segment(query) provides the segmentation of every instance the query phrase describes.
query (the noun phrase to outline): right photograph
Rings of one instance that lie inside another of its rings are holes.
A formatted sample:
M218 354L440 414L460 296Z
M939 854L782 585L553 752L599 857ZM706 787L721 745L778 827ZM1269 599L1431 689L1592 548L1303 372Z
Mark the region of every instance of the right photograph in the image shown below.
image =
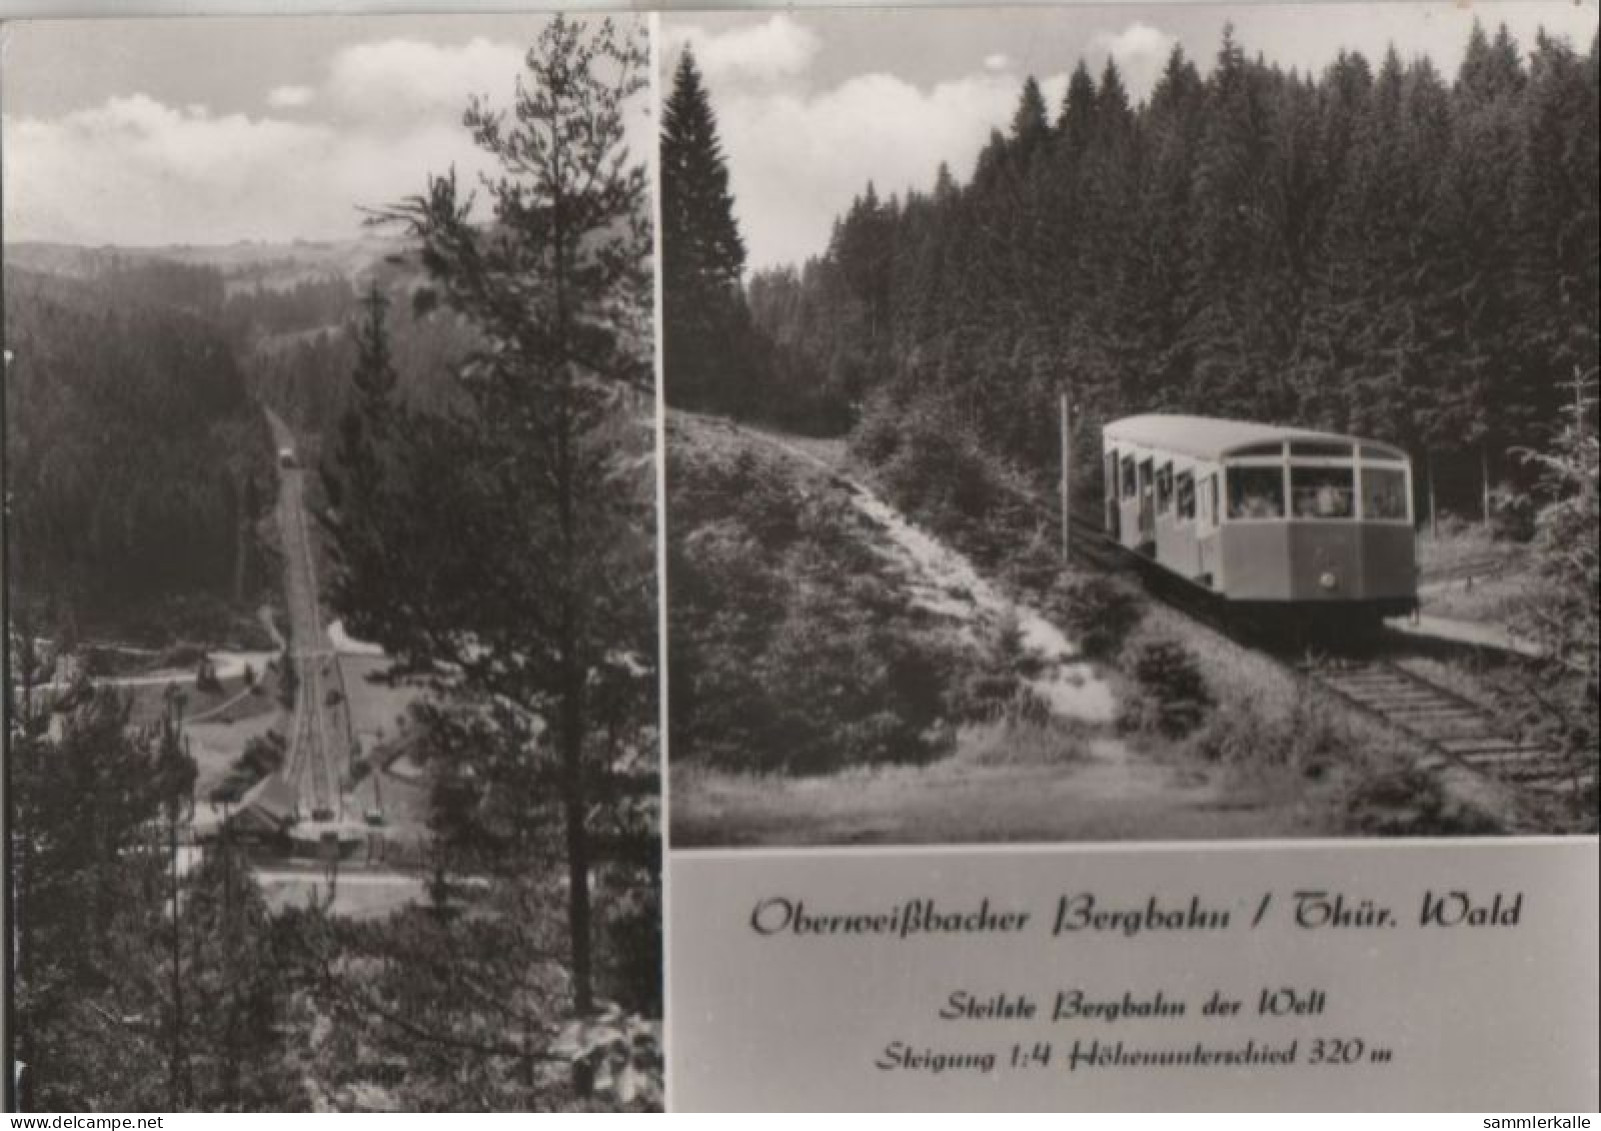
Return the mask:
M672 13L661 16L661 291L665 451L669 838L675 848L1586 834L1597 831L1598 637L1598 50L1595 6L1516 4L1082 6L1068 9Z

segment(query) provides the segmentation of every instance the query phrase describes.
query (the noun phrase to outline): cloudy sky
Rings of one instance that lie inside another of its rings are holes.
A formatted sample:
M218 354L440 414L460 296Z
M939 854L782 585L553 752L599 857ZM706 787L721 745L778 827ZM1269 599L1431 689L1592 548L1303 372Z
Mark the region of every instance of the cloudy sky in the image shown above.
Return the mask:
M462 176L484 167L460 119L473 93L508 104L525 52L546 22L536 15L487 17L88 21L4 25L0 61L5 239L127 245L339 238L360 234L358 205L377 206L422 190L428 172L443 173L453 162ZM632 122L641 158L654 136L643 98Z
M1080 6L1060 9L823 11L782 13L687 13L663 17L663 71L669 76L683 44L692 45L713 97L751 267L798 261L824 249L832 221L871 178L883 195L929 185L941 159L964 180L991 129L1008 124L1024 75L1039 77L1054 111L1072 68L1082 56L1097 75L1108 56L1116 59L1135 98L1147 95L1175 43L1207 70L1229 21L1246 50L1287 67L1320 71L1341 47L1360 50L1376 60L1392 42L1404 57L1427 55L1448 75L1455 74L1475 15L1490 26L1504 21L1520 43L1532 45L1537 27L1565 36L1580 50L1587 50L1598 25L1596 0L1554 3L1400 3L1216 6L1197 4Z

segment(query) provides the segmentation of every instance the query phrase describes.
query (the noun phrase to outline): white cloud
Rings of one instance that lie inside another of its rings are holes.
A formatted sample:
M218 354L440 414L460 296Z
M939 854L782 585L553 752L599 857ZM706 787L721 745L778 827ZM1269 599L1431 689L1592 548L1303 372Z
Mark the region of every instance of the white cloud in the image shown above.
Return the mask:
M510 101L516 76L524 70L524 51L519 47L478 37L460 46L443 46L416 40L396 39L348 47L334 56L326 86L328 97L337 107L365 120L402 128L420 115L458 120L470 96L481 94L502 105Z
M1176 37L1142 22L1133 22L1117 33L1098 32L1090 41L1088 56L1092 64L1092 73L1099 75L1099 62L1110 56L1117 64L1125 84L1134 99L1139 100L1148 96L1162 73L1172 49L1179 42Z
M1005 129L1016 106L1021 84L1011 75L988 73L959 78L924 89L887 74L858 75L832 90L809 96L779 92L736 94L718 101L720 132L729 161L732 188L752 267L798 262L825 249L831 222L871 180L882 197L931 187L939 163L944 160L959 179L965 179L993 129ZM1042 83L1049 106L1059 101L1066 87L1064 75Z
M289 109L305 107L313 101L316 92L310 87L302 85L286 85L273 88L266 97L267 106L277 109Z
M693 26L670 27L667 35L669 58L676 62L677 53L686 45L690 47L704 76L712 84L745 80L768 81L803 73L809 66L822 45L817 34L785 14L777 14L760 24L714 34Z
M5 117L3 145L19 158L6 169L4 205L6 230L18 237L99 244L224 243L244 239L343 237L355 234L359 205L380 205L419 187L427 170L441 171L451 160L472 168L475 157L463 132L423 128L398 138L350 137L327 125L169 107L141 94L48 120Z
M4 185L4 218L7 237L93 244L227 243L245 239L346 238L358 234L362 207L379 207L422 190L428 173L443 174L454 166L464 189L473 189L490 163L459 120L472 93L486 93L494 105L507 105L524 65L521 49L477 39L454 49L399 39L351 48L334 57L324 82L313 88L278 88L266 96L270 107L292 110L315 103L318 117L211 113L204 106L172 107L142 94L111 98L100 105L47 119L5 115L1 142L8 157ZM636 160L644 160L655 137L647 96L640 95L626 113L627 146Z
M1010 56L1004 53L997 52L986 56L983 61L985 69L993 72L1006 71L1012 66L1012 61Z

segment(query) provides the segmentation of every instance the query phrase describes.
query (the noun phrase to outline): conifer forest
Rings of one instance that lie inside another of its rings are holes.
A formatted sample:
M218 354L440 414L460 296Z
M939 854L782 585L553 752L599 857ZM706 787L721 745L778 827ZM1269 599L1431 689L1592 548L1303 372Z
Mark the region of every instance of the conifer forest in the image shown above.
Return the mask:
M763 859L723 850L1184 844L1533 837L1574 845L1601 825L1601 442L1601 54L1593 4L1479 6L1387 5L1383 33L1295 5L884 9L209 20L7 21L3 32L3 373L5 1106L24 1112L660 1111L697 1050L664 1049L668 949L726 980L715 930L663 947L679 875ZM1242 531L1239 575L1305 545L1305 591L1236 602L1200 543ZM1147 452L1115 429L1154 413L1172 429L1277 429L1269 442ZM1235 471L1265 475L1278 511L1234 514ZM1356 588L1391 566L1401 589L1361 601Z

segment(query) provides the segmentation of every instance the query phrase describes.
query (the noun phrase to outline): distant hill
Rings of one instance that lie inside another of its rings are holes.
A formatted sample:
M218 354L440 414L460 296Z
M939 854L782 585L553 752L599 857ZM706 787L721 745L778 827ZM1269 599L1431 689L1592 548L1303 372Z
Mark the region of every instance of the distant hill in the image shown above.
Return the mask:
M403 236L373 234L342 241L295 241L283 243L241 242L224 245L176 245L141 247L104 246L95 247L45 242L6 243L2 251L5 265L48 274L80 278L93 278L115 267L157 260L219 270L230 293L244 288L287 289L304 282L336 276L358 282L374 273L388 258L405 252L407 241Z

